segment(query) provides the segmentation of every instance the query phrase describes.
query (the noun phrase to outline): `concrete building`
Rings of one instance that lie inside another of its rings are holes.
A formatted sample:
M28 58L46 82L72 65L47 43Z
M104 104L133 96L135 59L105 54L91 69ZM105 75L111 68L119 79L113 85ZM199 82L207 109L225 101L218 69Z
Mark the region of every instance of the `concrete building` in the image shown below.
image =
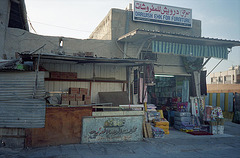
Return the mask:
M0 33L0 57L4 59L15 59L19 52L24 60L29 60L36 61L38 56L37 54L28 55L42 47L40 65L46 69L45 78L49 78L48 72L54 71L69 72L78 72L77 78L85 81L66 81L54 82L50 80L45 80L45 88L46 92L58 92L65 91L71 86L75 86L87 88L91 88L91 98L93 103L99 103L99 99L98 92L121 91L123 90L128 92L131 103L135 104L143 101L143 89L139 90L139 79L145 80L148 85L153 84L157 85L154 75L170 75L175 77L173 81L175 84L172 85L171 90L166 97L182 97L182 85L184 80L189 84L199 89L200 73L203 67L210 58L227 58L228 49L240 45L239 41L224 40L207 38L201 37L201 21L189 18L191 22L191 26L179 26L180 24L159 23L155 20L154 22L133 20L137 7L141 9L141 3L136 1L134 6L130 5L128 9L124 10L118 9L111 9L107 15L86 40L61 37L53 37L34 34L29 32L26 17L26 12L24 0L1 0ZM92 59L78 57L78 53L84 53L91 52L94 54ZM162 87L157 87L156 95L160 95ZM150 69L154 72L150 74L149 68L143 65L152 65ZM97 82L96 78L107 80L104 82ZM196 92L190 93L190 95L196 96ZM204 64L203 62L204 57L208 59ZM136 75L138 82L134 76L134 70ZM201 95L198 89L197 96ZM179 86L174 85L178 82Z
M0 58L7 60L21 58L22 65L30 62L33 66L33 72L42 74L41 79L44 84L43 88L47 95L52 94L61 94L68 91L69 87L77 87L89 89L89 93L92 103L98 104L102 103L98 92L124 92L128 95L127 104L135 104L147 102L156 104L160 107L166 105L169 98L174 99L180 97L182 102L189 102L189 96L198 97L206 93L204 89L206 79L202 70L210 58L220 58L227 59L228 49L236 46L240 46L240 41L225 40L208 38L201 37L201 20L192 19L190 9L174 7L135 1L134 6L126 10L116 9L111 9L107 15L86 40L61 37L53 37L34 34L29 32L26 17L26 10L24 6L24 0L0 0ZM0 101L6 101L0 105L6 111L12 111L12 115L18 115L18 118L10 120L14 126L9 125L9 116L4 118L0 127L18 128L39 128L43 126L25 119L23 113L19 113L20 107L17 111L15 106L12 101L6 106L7 98L2 95ZM69 72L78 74L75 79L52 78L48 74L52 72ZM29 93L32 94L37 87L33 86L35 88L29 89ZM41 106L41 112L45 115L45 106ZM168 8L168 10L160 11L160 6ZM145 5L157 6L155 7L150 7L151 13ZM16 93L7 93L13 98ZM41 114L41 122L46 118ZM17 124L23 120L26 124ZM0 88L0 94L5 92ZM33 109L32 113L39 112ZM32 107L37 106L31 103ZM205 57L207 62L203 62ZM5 82L13 81L10 79Z
M231 66L227 71L211 73L210 76L211 80L211 84L239 84L240 82L240 66L238 65L236 66Z

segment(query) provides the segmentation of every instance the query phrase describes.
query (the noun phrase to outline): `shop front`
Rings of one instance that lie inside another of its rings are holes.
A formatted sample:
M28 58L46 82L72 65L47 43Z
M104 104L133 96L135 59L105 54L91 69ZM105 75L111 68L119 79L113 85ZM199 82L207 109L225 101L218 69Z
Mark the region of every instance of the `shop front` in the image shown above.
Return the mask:
M211 58L226 59L232 47L240 45L239 41L226 40L201 37L201 20L192 19L192 10L190 9L137 1L134 1L133 7L126 10L112 9L86 41L66 38L55 38L45 37L40 41L38 36L27 33L29 37L21 37L9 35L9 42L13 39L19 42L11 42L7 44L20 43L25 39L35 39L22 44L16 49L19 53L21 59L18 64L18 71L31 71L30 75L23 75L20 81L12 81L5 77L0 78L5 89L1 89L0 106L6 110L7 117L2 120L1 128L24 128L23 138L21 138L21 146L25 143L25 147L33 147L77 143L113 142L118 141L142 141L142 130L145 137L160 137L169 133L169 126L173 126L177 129L190 132L203 131L214 134L222 133L223 119L220 108L215 108L204 104L204 95L206 95L206 72L203 68ZM27 113L28 118L23 117L26 112L22 108L29 108L26 104L18 106L19 110L15 108L21 94L34 110ZM11 87L12 83L4 85L10 81L19 86L19 94L15 94L17 90ZM38 96L38 89L41 93L39 106L33 102ZM7 94L14 98L14 102L5 97L5 90L11 91ZM25 78L31 78L31 85L25 84ZM44 44L35 48L29 48L30 43L35 45ZM56 47L51 44L55 42L64 42ZM6 120L11 120L15 123L11 126ZM24 84L28 86L26 95ZM32 122L35 118L37 122L36 126ZM15 119L9 117L19 114ZM36 114L37 118L29 113ZM41 50L46 46L45 52ZM18 121L23 122L21 126ZM26 68L31 66L31 70ZM24 113L18 112L22 110Z

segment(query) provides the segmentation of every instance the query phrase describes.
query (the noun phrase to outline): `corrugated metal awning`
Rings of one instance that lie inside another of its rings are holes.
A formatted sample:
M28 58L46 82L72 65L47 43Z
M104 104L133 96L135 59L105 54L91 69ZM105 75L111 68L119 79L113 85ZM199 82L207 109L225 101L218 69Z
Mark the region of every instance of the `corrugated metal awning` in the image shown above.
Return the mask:
M165 32L146 30L140 29L136 29L118 38L118 42L128 42L137 43L135 44L141 43L145 39L151 39L155 41L156 41L152 43L152 50L155 52L170 53L181 55L195 56L202 57L215 57L220 58L227 59L227 48L231 48L235 46L240 46L240 41L226 40L210 38L191 36L186 35L169 33ZM174 48L171 46L175 46L174 47L175 52L172 52L168 50ZM159 51L160 49L158 48L165 48L164 51ZM176 49L180 47L182 49ZM158 40L159 43L156 43Z
M179 43L175 43L159 41L152 41L152 52L159 53L164 53L168 54L181 55L197 57L213 57L217 58L226 59L228 58L228 52L227 47L221 46L217 46L201 45L183 44Z
M59 55L51 53L42 53L40 54L41 62L49 62L60 63L79 64L91 63L102 64L111 64L115 65L116 64L119 66L135 66L153 63L153 61L149 60L143 60L135 58L128 58L124 59L118 58L109 58L91 57L81 57L69 55ZM33 60L34 58L38 58L39 53L38 55L37 53L33 54L24 53L20 53L20 54L24 61L25 60Z

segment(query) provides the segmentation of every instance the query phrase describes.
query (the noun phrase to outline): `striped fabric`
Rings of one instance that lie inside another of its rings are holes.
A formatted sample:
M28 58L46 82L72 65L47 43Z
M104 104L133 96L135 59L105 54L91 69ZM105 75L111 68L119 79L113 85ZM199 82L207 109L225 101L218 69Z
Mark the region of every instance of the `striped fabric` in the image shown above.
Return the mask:
M175 43L159 41L152 41L152 52L157 53L161 53L172 54L189 56L200 57L213 57L217 58L226 59L228 58L228 52L227 47L219 46L215 46L199 45L183 44L179 43Z

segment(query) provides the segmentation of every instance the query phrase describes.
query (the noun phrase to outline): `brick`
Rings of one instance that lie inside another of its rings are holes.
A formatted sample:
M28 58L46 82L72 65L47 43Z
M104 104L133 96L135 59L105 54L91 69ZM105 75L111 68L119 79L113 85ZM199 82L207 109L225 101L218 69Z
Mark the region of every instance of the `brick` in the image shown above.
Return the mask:
M76 94L76 101L84 101L84 95L78 94Z
M88 89L84 88L80 88L80 94L83 95L88 95Z
M78 105L78 101L70 101L70 105Z
M67 78L68 72L61 72L61 79L69 79Z
M79 94L79 88L75 88L71 87L70 89L69 87L69 94Z
M86 105L89 104L91 104L91 96L85 96L85 100L84 100Z
M61 73L59 72L50 72L50 78L59 79L61 78Z
M62 101L62 105L69 105L69 101Z
M78 103L78 105L84 105L86 103L83 101L77 101Z
M62 101L68 101L68 94L63 94L61 95Z
M94 55L94 53L92 52L85 52L85 57L93 57Z
M67 79L77 79L77 73L73 72L68 72L67 75Z
M76 99L76 95L74 94L69 94L68 96L68 100L71 101L75 101Z

